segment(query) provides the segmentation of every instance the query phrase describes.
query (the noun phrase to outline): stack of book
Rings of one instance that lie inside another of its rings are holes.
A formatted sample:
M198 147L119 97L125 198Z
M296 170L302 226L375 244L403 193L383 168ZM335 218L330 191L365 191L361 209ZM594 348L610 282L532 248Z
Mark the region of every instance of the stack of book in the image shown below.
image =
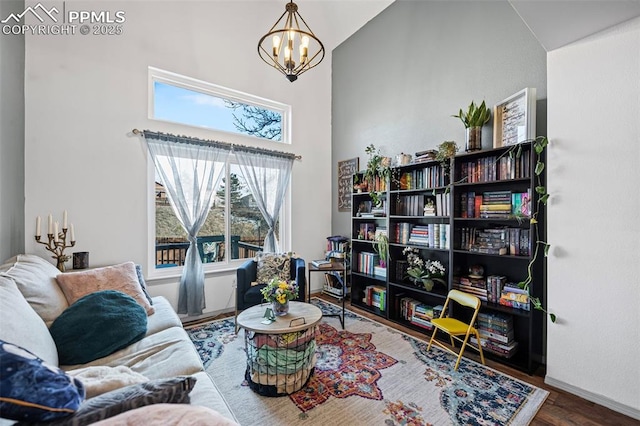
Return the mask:
M409 239L408 242L411 244L422 245L429 246L430 239L429 228L427 225L416 225L411 228Z
M480 336L481 344L483 349L505 358L509 358L513 356L517 350L518 344L514 339L513 320L511 316L497 313L479 313L477 321L477 329ZM471 339L472 343L478 344L474 336Z
M507 190L505 191L487 191L482 194L482 204L480 205L479 218L498 219L507 219L511 216L512 210L512 192Z
M498 302L499 304L510 307L527 311L531 310L530 309L530 302L529 295L527 291L514 286L504 286L501 291L501 295Z
M372 285L368 285L364 290L364 296L362 302L367 305L375 307L382 311L386 311L386 289Z
M459 290L473 295L484 301L488 301L487 281L483 278L476 278L465 276L456 277L453 280L453 287Z
M488 254L503 255L508 254L509 241L508 234L508 230L505 228L489 228L485 229L476 229L472 240L469 246L469 251Z
M332 264L330 260L320 259L318 260L313 260L311 261L311 265L317 268L329 268L333 265Z

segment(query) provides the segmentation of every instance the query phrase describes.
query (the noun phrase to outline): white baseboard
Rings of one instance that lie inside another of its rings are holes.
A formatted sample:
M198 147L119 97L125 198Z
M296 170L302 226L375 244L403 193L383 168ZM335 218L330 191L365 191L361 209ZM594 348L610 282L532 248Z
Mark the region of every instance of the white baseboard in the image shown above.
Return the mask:
M566 383L546 376L544 382L549 385L568 392L590 401L608 408L612 410L640 421L640 410L625 405L603 396L590 392Z

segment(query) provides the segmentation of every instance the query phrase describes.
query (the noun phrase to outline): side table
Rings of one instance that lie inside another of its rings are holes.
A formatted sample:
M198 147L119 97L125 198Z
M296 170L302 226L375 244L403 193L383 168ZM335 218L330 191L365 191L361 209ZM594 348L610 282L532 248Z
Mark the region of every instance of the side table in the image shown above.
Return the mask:
M265 310L271 305L266 303L254 306L241 312L237 318L237 325L244 329L247 364L245 379L253 391L264 396L283 396L297 391L305 385L314 370L316 359L315 353L316 345L315 338L318 324L323 316L319 308L308 303L291 301L288 314L278 317L270 324L263 324Z
M342 305L342 309L341 314L322 314L326 317L338 317L343 330L344 328L345 301L347 290L347 282L346 284L347 275L346 262L334 262L328 267L316 267L310 261L307 266L308 275L307 284L307 301L310 301L311 275L312 272L343 272L343 278L336 277L341 281L342 287L342 295L341 299Z

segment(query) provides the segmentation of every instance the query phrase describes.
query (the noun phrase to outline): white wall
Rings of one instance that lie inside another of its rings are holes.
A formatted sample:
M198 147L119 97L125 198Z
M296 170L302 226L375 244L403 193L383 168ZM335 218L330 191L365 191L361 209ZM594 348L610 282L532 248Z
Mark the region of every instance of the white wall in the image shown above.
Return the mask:
M640 210L640 32L640 17L548 54L548 127L551 144L548 151L548 188L551 195L548 211L548 236L553 247L548 262L548 306L559 318L557 324L548 324L547 382L614 409L640 419L640 285L640 222L637 217Z
M25 41L22 35L1 35L0 41L0 198L0 262L24 250L25 227L24 204L24 51ZM4 19L11 13L21 13L24 9L24 1L0 1L0 19Z
M26 133L25 137L26 251L48 257L43 248L32 241L33 230L30 225L38 214L43 216L51 212L60 220L64 208L75 225L77 245L68 251L89 251L91 267L129 260L147 264L147 158L139 139L128 134L133 128L157 130L212 139L221 139L210 133L151 121L147 117L147 66L153 66L292 105L293 111L293 142L291 147L273 143L272 147L302 155L302 161L294 163L292 180L292 249L308 260L320 256L330 229L330 185L321 184L330 180L330 59L292 83L262 62L256 52L257 41L285 8L281 2L99 2L79 3L90 10L125 10L124 34L117 36L28 36L26 43ZM206 277L207 313L228 309L235 305L232 291L235 270ZM178 278L151 283L151 293L168 297L176 305ZM77 7L78 3L66 2L67 8Z

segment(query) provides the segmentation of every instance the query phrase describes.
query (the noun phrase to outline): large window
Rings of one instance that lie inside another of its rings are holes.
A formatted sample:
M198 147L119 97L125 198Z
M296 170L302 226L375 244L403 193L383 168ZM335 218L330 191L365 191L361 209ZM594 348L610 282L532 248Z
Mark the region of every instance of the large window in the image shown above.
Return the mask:
M213 204L206 220L198 234L198 251L206 269L216 269L224 266L235 260L250 258L261 250L268 227L244 178L233 154L225 165L221 185L215 196ZM159 177L154 170L150 170L150 174L153 178L154 202L150 212L155 228L152 255L156 270L172 270L183 265L189 244L186 233L173 211ZM192 96L188 93L205 96L211 96L219 87L197 81L199 92L193 89L196 86L193 80L174 75L162 74L162 83L156 80L159 70L150 70L151 95L150 104L156 117L189 125L196 125L196 117L204 117L212 110L209 102L194 103L188 107L193 108L198 112L191 114L184 114L184 96ZM275 232L283 250L287 249L286 239L288 223L288 208L283 208ZM288 120L289 108L285 106L280 110L280 133L277 138L265 138L280 141L289 141L287 127L282 124ZM249 105L236 91L233 103L242 105ZM265 128L265 134L275 134L273 127ZM192 89L187 91L182 89L187 83L191 85ZM212 132L212 139L221 139L219 135ZM232 131L229 127L224 128L220 125L218 130ZM256 98L246 95L246 99L255 100ZM180 133L188 133L186 126ZM256 134L248 135L245 138L252 138ZM225 96L231 91L225 88ZM205 121L198 121L200 125ZM153 168L153 162L149 164Z
M245 135L278 142L289 143L287 128L291 109L286 105L215 85L153 68L149 68L151 98L149 108L149 118L192 126Z

